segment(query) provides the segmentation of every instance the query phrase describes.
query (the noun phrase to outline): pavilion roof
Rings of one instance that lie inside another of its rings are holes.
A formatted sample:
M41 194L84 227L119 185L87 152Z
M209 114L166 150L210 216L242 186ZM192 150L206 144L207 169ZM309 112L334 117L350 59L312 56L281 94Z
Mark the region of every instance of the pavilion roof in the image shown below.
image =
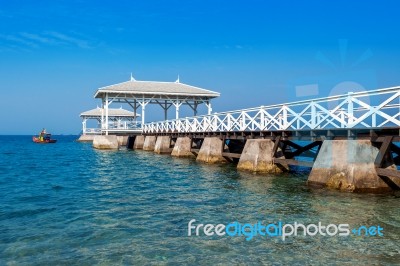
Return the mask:
M94 96L96 98L102 98L106 92L110 94L110 95L123 94L125 98L127 96L146 97L150 97L154 96L159 98L162 97L192 97L196 98L209 99L219 97L220 93L185 84L178 82L180 81L172 82L142 81L139 81L132 79L132 80L108 86L99 88L96 92Z
M108 116L111 117L135 117L135 114L136 113L120 108L109 108L108 111L109 112ZM102 109L98 107L97 108L86 111L81 113L80 116L81 117L101 117L101 115ZM141 115L137 114L136 115L138 117Z

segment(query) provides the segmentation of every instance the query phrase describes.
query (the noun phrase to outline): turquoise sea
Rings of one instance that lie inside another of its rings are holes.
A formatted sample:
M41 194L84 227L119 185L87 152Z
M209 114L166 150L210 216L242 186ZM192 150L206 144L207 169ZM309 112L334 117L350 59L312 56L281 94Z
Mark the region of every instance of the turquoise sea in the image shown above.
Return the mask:
M306 186L307 173L281 175L277 176L257 175L238 172L233 165L205 165L190 159L179 159L150 152L125 150L115 151L104 151L94 150L91 145L74 142L77 136L56 136L58 143L51 145L34 144L29 136L0 136L0 265L237 265L398 265L400 261L400 195L382 195L342 193L323 189L312 189ZM196 218L196 224L227 224L237 221L241 223L283 223L326 224L349 224L351 228L361 226L379 226L383 228L383 236L368 236L351 234L347 236L290 236L284 241L278 237L256 235L247 242L245 236L188 236L188 222Z

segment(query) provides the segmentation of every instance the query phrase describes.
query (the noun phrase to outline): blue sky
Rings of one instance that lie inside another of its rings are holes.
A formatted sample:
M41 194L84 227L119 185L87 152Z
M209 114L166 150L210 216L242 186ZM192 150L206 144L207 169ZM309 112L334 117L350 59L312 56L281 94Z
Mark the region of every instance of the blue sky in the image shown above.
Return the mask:
M54 133L78 134L81 128L80 112L96 107L100 102L92 98L95 90L100 87L128 80L132 71L137 80L175 81L179 74L181 82L221 92L221 97L214 101L214 111L224 111L343 93L348 89L337 85L350 81L365 89L372 89L400 85L400 41L398 13L399 5L394 1L297 1L212 1L68 1L0 1L0 89L2 97L0 108L0 134L34 134L44 126ZM311 93L299 93L297 87L317 83L318 90ZM157 120L163 117L161 109L155 109L145 118Z

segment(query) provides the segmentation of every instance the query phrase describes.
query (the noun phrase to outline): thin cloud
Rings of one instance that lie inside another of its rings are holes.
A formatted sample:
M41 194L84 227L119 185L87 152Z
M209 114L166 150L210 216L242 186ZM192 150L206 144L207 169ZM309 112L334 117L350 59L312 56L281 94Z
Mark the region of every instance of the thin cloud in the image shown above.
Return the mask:
M77 38L72 36L57 32L52 31L48 31L38 34L27 32L20 32L14 35L10 35L0 34L0 42L2 43L0 52L4 52L6 50L12 50L29 51L29 49L37 49L44 46L74 46L85 49L93 48L88 41L81 38Z
M40 35L23 32L19 34L25 38L30 40L44 44L52 45L57 44L61 43L53 39L41 36Z
M0 39L2 39L8 42L19 44L21 45L28 46L32 48L38 48L38 45L33 42L30 41L23 38L18 37L13 35L6 35L0 34Z
M47 35L57 39L66 43L75 45L81 48L85 48L86 49L91 48L91 47L88 42L88 41L80 39L70 36L57 32L50 31L45 33Z

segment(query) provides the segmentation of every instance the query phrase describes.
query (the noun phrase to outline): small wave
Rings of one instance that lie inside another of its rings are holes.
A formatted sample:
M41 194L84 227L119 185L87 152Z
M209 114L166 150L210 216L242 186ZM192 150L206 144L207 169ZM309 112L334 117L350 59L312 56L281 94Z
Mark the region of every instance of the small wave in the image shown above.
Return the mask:
M53 185L52 188L52 190L54 190L58 191L63 189L65 187L58 185Z
M41 213L50 212L56 210L56 208L37 208L39 209L34 209L22 210L7 212L2 213L0 217L0 220L4 220L17 218L34 216Z

